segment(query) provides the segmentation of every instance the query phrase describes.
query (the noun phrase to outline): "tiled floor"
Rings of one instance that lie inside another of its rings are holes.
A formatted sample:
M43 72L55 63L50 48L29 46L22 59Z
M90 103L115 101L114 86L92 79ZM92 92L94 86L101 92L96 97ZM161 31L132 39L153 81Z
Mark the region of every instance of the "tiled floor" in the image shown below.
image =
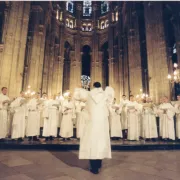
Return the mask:
M103 160L103 166L100 174L96 175L91 174L88 170L88 161L78 159L78 151L69 151L65 152L49 151L4 151L0 150L0 180L93 180L159 180L180 180L180 151L162 151L132 152L112 152L112 160Z

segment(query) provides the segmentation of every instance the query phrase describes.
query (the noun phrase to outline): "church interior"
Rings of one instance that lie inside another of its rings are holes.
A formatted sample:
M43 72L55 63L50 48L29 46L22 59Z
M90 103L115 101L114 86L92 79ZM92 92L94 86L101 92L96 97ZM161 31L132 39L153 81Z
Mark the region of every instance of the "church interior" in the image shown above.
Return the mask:
M179 76L173 76L174 64L178 66L178 58L180 53L179 40L179 2L140 2L76 1L24 2L7 2L0 1L0 85L9 88L8 95L15 98L21 90L27 90L29 85L32 91L54 95L59 93L63 93L67 90L73 91L80 83L91 88L94 81L100 81L103 87L110 86L115 89L116 100L120 100L123 93L127 96L133 94L134 96L143 94L152 98L154 102L158 103L161 96L165 95L174 100L180 91L179 83Z
M180 17L180 1L95 1L85 0L82 1L0 1L0 86L7 89L7 96L11 99L17 98L20 92L24 92L27 99L31 99L37 92L41 98L45 94L49 97L61 97L68 93L72 94L76 88L81 87L89 92L93 87L93 82L100 82L103 89L110 86L114 89L116 101L120 103L124 95L129 99L133 96L138 101L149 103L149 98L157 108L165 96L173 105L180 100ZM99 180L137 180L141 179L146 180L179 180L179 170L178 166L180 154L180 110L175 112L172 118L174 122L173 126L175 138L170 140L161 138L160 116L155 117L157 137L147 139L139 136L139 141L123 139L127 134L126 128L123 132L123 136L119 139L111 139L111 144L113 160L105 160L101 174L97 176L89 174L87 161L78 162L79 139L76 138L77 132L76 124L73 124L73 135L70 140L66 141L60 136L61 126L57 125L58 137L47 141L43 136L43 124L39 125L39 139L25 139L21 142L12 140L11 136L6 137L2 143L0 134L0 180L59 180L88 180L92 178ZM12 132L13 116L8 123L8 133Z

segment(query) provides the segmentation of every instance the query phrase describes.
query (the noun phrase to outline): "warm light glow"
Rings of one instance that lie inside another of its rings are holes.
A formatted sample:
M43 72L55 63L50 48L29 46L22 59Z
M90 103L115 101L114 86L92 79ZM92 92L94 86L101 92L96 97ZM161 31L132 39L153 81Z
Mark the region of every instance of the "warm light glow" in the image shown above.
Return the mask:
M140 89L140 92L142 92L142 89Z
M139 95L136 95L136 98L139 98Z
M178 64L176 63L174 63L174 68L177 68L178 66Z
M177 75L178 74L177 71L174 71L174 75Z
M148 94L144 95L147 97L148 97Z
M171 75L168 75L167 78L170 79L172 78Z
M29 89L32 87L29 85L28 88Z
M56 18L57 20L59 17L59 11L57 9Z
M174 76L174 80L177 80L177 76Z
M60 96L60 100L64 100L64 97L62 96Z
M70 93L71 92L65 92L64 95L64 97L68 97Z

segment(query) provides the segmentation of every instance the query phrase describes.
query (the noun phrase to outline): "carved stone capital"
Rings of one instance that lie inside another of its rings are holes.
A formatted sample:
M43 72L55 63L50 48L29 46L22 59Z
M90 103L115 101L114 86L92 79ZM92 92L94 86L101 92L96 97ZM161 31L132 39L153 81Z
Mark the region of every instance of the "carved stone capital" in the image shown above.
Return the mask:
M42 12L43 10L41 6L39 5L33 5L31 9L32 9L32 12Z
M3 44L0 44L0 52L3 52L4 46Z
M39 34L42 35L44 34L44 25L39 25Z
M92 11L97 11L98 9L98 5L97 4L93 4L92 9Z
M82 11L82 5L78 3L76 7L78 11Z

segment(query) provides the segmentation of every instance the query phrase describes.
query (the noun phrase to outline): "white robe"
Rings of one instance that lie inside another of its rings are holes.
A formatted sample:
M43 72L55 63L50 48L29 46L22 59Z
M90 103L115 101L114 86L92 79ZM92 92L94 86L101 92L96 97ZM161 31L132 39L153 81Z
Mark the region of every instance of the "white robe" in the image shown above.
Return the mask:
M114 106L113 104L110 108L110 117L109 115L110 121L110 133L111 137L122 137L122 131L120 117L120 110L113 109L112 106ZM116 106L118 106L117 104Z
M140 103L138 103L137 107L139 114L138 112L139 117L138 115L139 119L138 121L139 127L139 136L142 137L143 137L143 119L142 115L143 105Z
M58 122L59 118L58 120L59 113L58 110L59 102L56 100L48 100L45 105L43 112L44 121L43 136L46 137L50 136L57 137Z
M143 124L143 135L142 137L147 139L152 138L157 138L158 136L157 131L156 116L155 112L154 111L151 107L144 107L143 110L142 114Z
M59 104L58 113L59 111L58 116L58 127L62 126L61 125L63 115L62 112L62 105L64 100L63 97L60 96L55 99L59 102Z
M175 105L176 113L176 136L179 140L180 138L180 106L179 108L180 104L180 103L176 103Z
M61 122L61 126L60 133L59 135L64 138L69 138L73 136L73 123L74 111L75 113L74 108L75 110L74 103L72 101L68 101L66 99L63 103L62 108L63 117Z
M23 100L26 98L19 97L17 98L12 102L10 106L14 112L12 124L12 132L11 137L12 139L23 138L25 137L26 119L26 118L28 115L27 105L26 104L22 104L21 106L21 100Z
M86 104L83 102L79 102L76 109L77 117L77 121L76 132L77 138L81 138L83 134L83 130L84 131L87 119L87 117L88 115L86 110L85 107Z
M26 130L26 136L30 137L33 136L38 136L40 133L40 111L38 109L38 102L37 102L38 100L34 98L32 99L27 103L28 113L27 125Z
M139 107L137 102L129 102L127 106L128 110L129 109L127 113L128 123L128 138L126 139L131 140L139 140L139 115L140 111L139 113ZM129 108L129 107L133 107L134 108Z
M111 158L111 149L109 131L108 113L107 102L107 98L104 91L100 88L94 88L91 92L87 92L88 96L87 94L86 108L89 115L89 117L85 127L84 133L80 140L80 144L79 159L98 159Z
M129 100L123 100L120 102L121 114L121 118L122 130L128 129L127 114L127 105L129 102Z
M163 128L162 121L160 120L162 120L161 116L163 116L163 114L159 112L162 112L160 110L162 105L161 103L157 109L157 114L159 117L159 136L162 137L162 126Z
M6 138L6 135L7 137L9 131L8 128L8 105L6 104L3 105L3 101L7 101L6 100L10 101L9 97L5 95L4 96L1 92L0 97L0 139Z
M163 103L158 111L159 111L160 115L160 121L162 124L161 126L162 130L161 128L162 138L164 139L168 138L172 140L175 140L175 135L174 122L174 118L173 118L175 114L175 110L176 111L174 107L169 103ZM164 108L165 109L167 109L167 112L165 113L163 113Z

